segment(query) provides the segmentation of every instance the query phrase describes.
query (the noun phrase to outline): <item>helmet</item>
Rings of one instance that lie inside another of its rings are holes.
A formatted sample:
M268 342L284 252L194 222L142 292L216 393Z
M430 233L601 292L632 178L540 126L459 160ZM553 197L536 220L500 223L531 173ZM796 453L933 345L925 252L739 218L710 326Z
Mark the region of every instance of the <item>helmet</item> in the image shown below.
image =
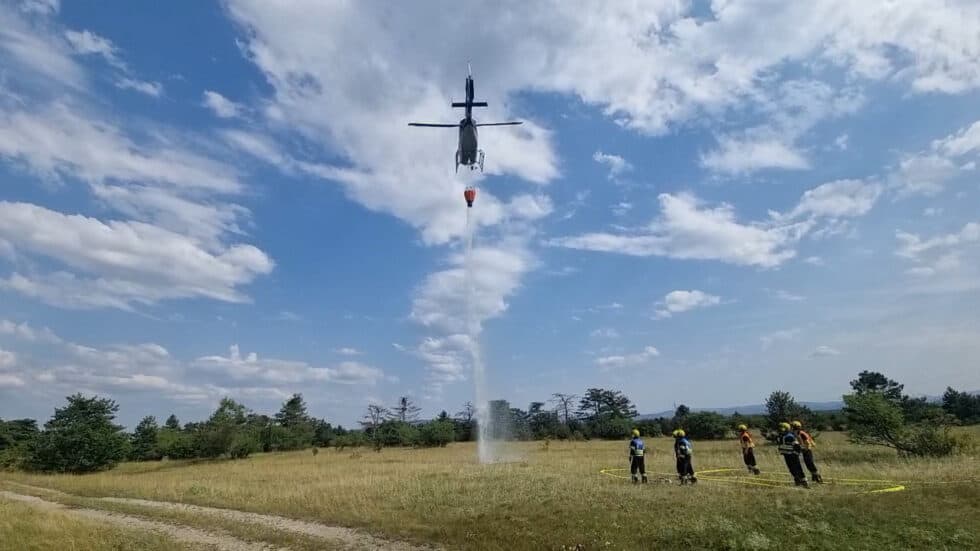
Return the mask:
M781 430L786 431L790 429L790 424L785 422L783 422L779 424L780 431Z
M748 429L748 428L745 424L741 424L736 428L741 431L747 431Z
M632 436L637 437L641 436L640 435L640 431L637 429L633 429L632 432Z
M791 424L793 428L801 429L803 426L801 422L797 420L791 422Z
M682 429L677 429L673 431L673 436L676 437L685 437L686 435L685 431Z

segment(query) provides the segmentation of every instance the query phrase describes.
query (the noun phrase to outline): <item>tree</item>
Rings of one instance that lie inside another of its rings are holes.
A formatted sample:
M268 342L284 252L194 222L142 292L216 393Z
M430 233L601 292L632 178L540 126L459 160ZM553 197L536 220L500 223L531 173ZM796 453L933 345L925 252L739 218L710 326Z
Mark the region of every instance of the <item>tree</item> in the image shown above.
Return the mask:
M861 395L869 393L875 393L879 394L892 403L897 404L901 402L902 398L902 393L904 386L888 378L880 373L865 370L859 373L858 378L849 383L856 394Z
M158 446L158 433L159 429L155 417L148 416L143 418L136 427L131 439L130 459L137 461L159 460L161 456Z
M795 420L806 421L810 414L810 410L804 406L798 404L792 396L792 395L784 391L774 391L766 400L765 404L767 413L766 416L766 426L762 433L765 438L773 442L777 441L779 437L778 427L780 423Z
M0 469L17 467L21 466L25 456L27 446L39 433L36 421L32 419L18 419L9 421L0 421Z
M676 408L674 416L677 421L686 417L690 414L690 408L682 403L681 405Z
M389 414L388 410L382 406L375 404L371 404L367 406L367 411L361 422L361 424L367 434L370 436L376 451L380 451L383 445L381 435L379 429L382 423Z
M724 437L728 431L729 427L728 420L723 416L715 412L709 411L702 411L689 414L684 419L684 428L688 436L697 439L720 439Z
M942 398L942 408L946 413L955 417L965 424L969 424L980 423L980 395L975 395L965 392L959 392L948 386Z
M73 473L84 473L112 468L127 456L128 440L121 426L113 423L118 406L113 400L96 397L85 397L79 393L68 397L66 406L55 410L53 417L45 424L44 428L30 444L25 460L26 466L34 470Z
M330 446L338 435L338 431L329 423L322 419L314 420L314 431L313 444L318 447L325 447Z
M850 439L855 442L883 446L895 449L900 455L941 457L952 454L958 445L957 440L951 434L948 421L942 417L931 419L927 422L914 424L907 424L901 407L882 392L872 391L847 395L843 397L845 404L845 410Z
M396 404L388 415L391 419L409 423L417 421L421 408L420 408L406 396L402 396L398 400Z
M302 449L312 444L316 429L312 420L307 413L307 408L301 394L293 394L291 398L284 402L280 410L275 416L275 424L283 429L281 440L274 448L284 450Z
M447 419L442 419L428 422L422 425L420 429L420 440L423 445L433 447L444 447L454 439L454 428L452 422Z
M221 400L218 407L208 420L202 424L189 424L193 431L196 447L200 456L209 458L218 457L226 454L234 458L242 458L253 452L262 449L259 430L254 417L251 424L247 407L227 397Z
M458 441L470 441L474 439L476 434L474 420L476 412L472 402L466 402L462 410L456 413L454 420L455 432L455 439Z
M596 388L590 388L580 400L579 405L579 415L588 421L598 421L602 416L606 415L617 418L633 418L638 414L631 402L622 392Z
M177 417L173 413L165 420L164 428L180 431L181 430L181 426Z
M552 395L551 402L556 405L556 410L560 417L561 422L568 426L571 420L571 412L575 401L580 397L574 394L555 393Z

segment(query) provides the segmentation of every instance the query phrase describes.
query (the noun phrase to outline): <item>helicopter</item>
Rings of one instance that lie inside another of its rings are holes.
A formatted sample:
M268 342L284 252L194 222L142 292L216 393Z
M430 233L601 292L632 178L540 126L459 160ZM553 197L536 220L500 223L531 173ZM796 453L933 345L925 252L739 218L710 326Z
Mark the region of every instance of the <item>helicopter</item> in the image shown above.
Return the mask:
M467 166L473 171L477 167L483 172L485 153L478 148L478 134L477 127L488 126L500 126L521 125L522 121L497 122L493 123L478 123L472 116L472 107L487 107L487 102L474 102L474 82L471 68L468 63L468 75L466 79L466 102L452 102L451 107L456 108L465 108L465 114L458 124L428 123L411 122L408 126L446 128L459 128L458 146L455 156L456 170L457 174L460 165ZM475 189L469 186L464 193L468 207L472 207L472 203L475 198Z

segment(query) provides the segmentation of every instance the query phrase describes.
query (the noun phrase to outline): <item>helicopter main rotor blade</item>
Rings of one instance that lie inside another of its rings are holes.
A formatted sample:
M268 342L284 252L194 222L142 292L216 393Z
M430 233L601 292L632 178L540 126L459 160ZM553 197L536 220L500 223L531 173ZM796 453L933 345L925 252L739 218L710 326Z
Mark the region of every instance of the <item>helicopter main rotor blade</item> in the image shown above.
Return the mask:
M478 123L475 125L479 127L484 126L494 126L517 125L521 125L523 121L515 121L514 122L510 122L488 123Z
M409 126L424 127L452 128L458 128L460 124L453 124L431 123L408 123Z

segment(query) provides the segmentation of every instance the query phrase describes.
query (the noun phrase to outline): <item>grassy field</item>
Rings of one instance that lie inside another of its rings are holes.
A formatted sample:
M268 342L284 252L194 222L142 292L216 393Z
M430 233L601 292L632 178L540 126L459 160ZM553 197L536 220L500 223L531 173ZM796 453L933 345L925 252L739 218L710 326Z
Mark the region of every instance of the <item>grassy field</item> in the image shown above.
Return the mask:
M4 480L52 488L77 495L145 498L262 512L353 527L389 537L467 549L556 549L581 547L589 549L683 548L704 549L908 549L961 549L980 547L980 461L975 454L939 460L900 460L891 450L851 445L839 434L819 435L817 460L824 477L838 482L806 490L785 486L785 467L773 447L761 446L757 453L764 477L754 479L743 473L736 442L695 442L695 469L732 469L705 475L696 487L660 482L637 486L599 471L626 467L626 442L532 443L512 444L510 451L523 458L513 464L476 465L474 444L456 444L443 449L342 452L328 450L259 455L246 460L189 464L178 462L126 464L110 472L83 476L46 476L17 473L0 473L0 487ZM669 474L674 470L669 438L648 439L648 472ZM902 484L904 491L868 493Z
M108 527L96 521L76 518L64 511L45 511L0 497L0 551L45 551L57 549L67 551L110 551L136 549L151 551L174 551L188 549L161 536L140 531Z

